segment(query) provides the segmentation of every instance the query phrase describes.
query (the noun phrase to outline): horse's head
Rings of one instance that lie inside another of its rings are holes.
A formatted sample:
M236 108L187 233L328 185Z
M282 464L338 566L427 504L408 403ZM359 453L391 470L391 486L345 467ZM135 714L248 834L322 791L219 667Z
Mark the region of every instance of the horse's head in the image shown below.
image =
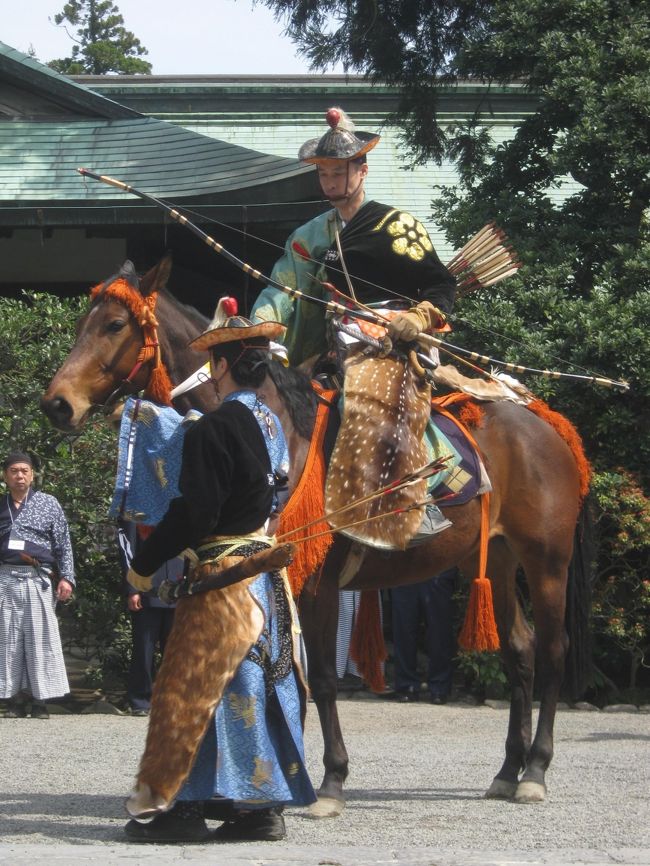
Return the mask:
M76 340L66 360L54 376L40 401L41 408L56 428L69 432L80 428L94 409L112 409L118 397L141 390L148 383L157 349L152 349L144 359L141 353L146 341L146 329L153 322L153 312L146 301L165 286L170 273L171 258L167 256L139 280L132 263L127 260L119 272L91 290L91 306L88 312L78 323Z

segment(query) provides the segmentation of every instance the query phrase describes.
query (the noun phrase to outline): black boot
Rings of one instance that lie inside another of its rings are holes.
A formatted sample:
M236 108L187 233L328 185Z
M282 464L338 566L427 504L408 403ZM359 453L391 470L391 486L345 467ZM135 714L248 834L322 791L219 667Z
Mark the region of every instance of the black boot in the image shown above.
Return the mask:
M239 814L234 805L234 800L219 797L215 797L205 801L203 805L204 809L203 814L204 818L209 820L226 821L234 820Z
M39 719L46 720L50 718L49 713L46 706L44 702L33 701L30 714L32 719Z
M27 710L25 702L12 698L7 704L4 716L7 718L25 718L27 714Z
M146 823L130 820L125 827L125 833L129 841L141 843L197 843L210 841L211 836L203 816L203 803L192 801L178 801L170 811L158 815L152 820Z
M256 841L280 841L286 837L286 829L281 807L266 809L240 813L231 820L227 821L215 831L213 837L216 842Z

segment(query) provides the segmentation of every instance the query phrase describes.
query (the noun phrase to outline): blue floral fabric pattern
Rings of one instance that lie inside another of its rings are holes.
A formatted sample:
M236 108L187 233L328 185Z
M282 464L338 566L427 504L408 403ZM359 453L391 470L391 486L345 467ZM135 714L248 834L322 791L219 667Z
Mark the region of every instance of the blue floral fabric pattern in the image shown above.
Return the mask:
M272 684L268 683L260 666L249 657L242 662L216 710L198 753L191 773L178 798L182 800L205 800L216 794L246 804L246 808L264 808L270 805L307 805L315 801L316 797L306 770L301 725L301 708L298 687L293 670ZM277 660L280 653L281 641L275 607L274 581L282 581L278 575L262 574L251 584L250 591L264 612L269 633L262 634L252 652L270 652L272 662Z
M201 411L191 410L183 417L172 408L130 397L126 401L120 427L118 446L118 463L114 491L109 511L110 517L121 518L153 527L158 524L166 512L172 499L179 496L178 482L180 474L184 436L191 425L202 417ZM287 443L278 418L251 391L239 391L227 396L226 400L238 399L252 411L259 425L269 452L273 472L283 475L288 474L289 460Z

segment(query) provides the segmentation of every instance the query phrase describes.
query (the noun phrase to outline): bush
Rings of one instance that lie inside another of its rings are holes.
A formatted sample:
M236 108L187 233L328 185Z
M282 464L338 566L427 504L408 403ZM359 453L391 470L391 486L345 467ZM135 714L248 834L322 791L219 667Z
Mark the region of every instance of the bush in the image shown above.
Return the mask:
M634 692L642 683L639 674L650 669L647 658L650 647L650 502L643 492L636 478L625 470L619 469L613 472L602 472L596 475L592 486L600 509L598 520L600 544L593 608L593 625L595 637L595 660L607 677L614 681L619 688ZM645 682L650 686L650 678L645 678Z

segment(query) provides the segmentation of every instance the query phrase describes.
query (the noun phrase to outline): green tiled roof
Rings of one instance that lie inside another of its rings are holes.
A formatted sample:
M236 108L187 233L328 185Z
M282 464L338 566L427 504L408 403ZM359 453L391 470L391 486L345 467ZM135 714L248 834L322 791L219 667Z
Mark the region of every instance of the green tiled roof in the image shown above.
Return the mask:
M229 202L246 202L246 190L307 173L308 169L293 159L264 154L186 130L181 127L151 118L139 117L130 120L59 122L0 122L0 200L5 202L123 200L127 197L110 186L97 183L85 183L75 169L80 166L117 178L142 189L153 195L172 198L207 196L214 200L226 197Z
M139 114L95 93L0 43L0 84L40 97L45 107L54 103L69 110L71 115L4 119L0 113L0 225L44 225L101 223L107 221L106 207L114 208L108 222L160 222L160 213L142 200L95 181L85 181L75 170L80 167L117 178L154 196L166 198L176 204L240 206L311 199L313 192L313 169L283 155L271 155L191 131L177 125Z
M97 117L112 118L139 116L138 112L117 103L110 99L99 95L63 76L25 54L0 41L0 80L15 87L44 95L52 103L60 109L68 110L72 114L88 115Z

